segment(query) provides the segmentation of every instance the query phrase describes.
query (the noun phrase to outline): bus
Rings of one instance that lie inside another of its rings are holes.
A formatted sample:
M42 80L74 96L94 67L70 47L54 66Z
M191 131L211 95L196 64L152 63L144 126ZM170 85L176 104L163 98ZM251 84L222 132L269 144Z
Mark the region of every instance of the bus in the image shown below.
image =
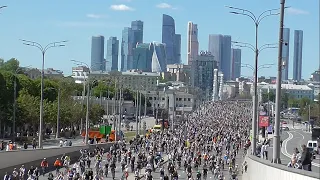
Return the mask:
M312 132L311 136L312 140L319 140L320 138L320 127L314 127L313 129L312 127Z

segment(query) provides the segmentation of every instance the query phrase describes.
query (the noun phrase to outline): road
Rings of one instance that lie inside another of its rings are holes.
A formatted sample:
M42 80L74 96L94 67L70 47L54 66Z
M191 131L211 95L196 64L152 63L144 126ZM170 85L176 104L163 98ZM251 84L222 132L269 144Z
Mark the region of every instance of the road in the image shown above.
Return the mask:
M305 126L300 124L295 124L293 128L293 124L289 122L289 124L282 125L289 127L289 131L283 131L281 134L281 138L283 141L280 158L282 164L287 166L287 164L291 161L291 157L293 153L295 148L297 148L301 153L301 145L305 144L306 146L307 142L307 141L311 139L311 133L305 131ZM318 155L317 158L313 160L312 165L312 171L318 173L320 173L320 159ZM271 142L271 146L268 150L269 156L269 160L271 160L273 153L273 142Z

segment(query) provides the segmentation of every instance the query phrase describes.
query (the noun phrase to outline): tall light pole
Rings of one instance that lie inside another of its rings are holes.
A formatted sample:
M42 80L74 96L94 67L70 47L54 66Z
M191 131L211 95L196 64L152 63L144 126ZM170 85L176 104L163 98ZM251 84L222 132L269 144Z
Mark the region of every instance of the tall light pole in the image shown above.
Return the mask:
M44 71L45 55L48 49L55 47L62 47L66 45L64 44L62 44L67 42L66 40L62 41L54 42L50 43L45 46L42 46L40 43L32 41L21 39L20 39L23 43L24 45L31 46L38 48L41 51L42 55L42 60L41 79L41 90L40 109L40 114L39 133L39 140L38 144L39 148L43 148L43 143L42 145L43 137L43 133L42 135L43 127L43 110L43 100L44 82Z
M276 96L276 103L275 122L275 127L273 141L273 157L272 162L280 164L281 163L280 154L280 120L281 100L281 81L283 64L282 59L282 54L283 34L284 14L285 4L285 0L280 0L280 6L281 4L280 10L280 19L279 36L279 40L278 59L278 70L277 77Z
M257 79L258 73L257 75L258 67L258 57L259 53L258 42L258 28L261 21L265 18L269 16L278 15L279 13L273 11L275 11L280 9L272 9L264 11L260 14L258 16L248 10L230 6L227 6L227 8L234 10L229 13L246 16L253 20L255 27L255 54L255 61L254 80L254 87L253 106L252 130L253 135L252 142L252 152L254 156L256 153L256 143L257 139L256 139L255 135L257 131L256 126L257 128L257 107L258 103L257 98L257 83L258 77Z
M52 89L56 90L58 91L57 100L57 106L58 104L57 111L57 115L56 130L56 139L60 138L59 137L59 133L60 129L59 131L60 127L59 129L60 119L60 96L61 98L60 91L61 93L60 88L59 86L58 89L54 88L49 88Z
M88 75L86 80L87 82L87 89L86 106L86 113L85 130L85 140L84 140L86 145L88 145L88 136L89 130L88 132L89 124L89 106L90 90L90 83L89 79L91 70L89 65L83 62L74 60L70 60L75 63L85 65L89 70Z

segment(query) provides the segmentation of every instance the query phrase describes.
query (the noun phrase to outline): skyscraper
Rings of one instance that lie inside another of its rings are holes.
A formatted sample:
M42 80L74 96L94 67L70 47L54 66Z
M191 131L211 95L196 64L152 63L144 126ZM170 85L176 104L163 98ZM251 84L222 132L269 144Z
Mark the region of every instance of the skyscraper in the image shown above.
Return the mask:
M143 22L139 20L137 20L131 22L131 28L127 27L122 31L121 53L121 71L125 71L129 70L133 68L133 49L137 47L135 46L139 43L143 43Z
M171 64L180 63L181 61L181 35L179 34L175 34L175 23L174 19L170 16L165 14L163 14L162 29L162 44L163 42L166 46L167 62L167 64Z
M188 31L187 54L187 61L188 65L191 65L191 62L197 58L199 51L198 35L198 31L197 24L193 24L193 22L188 22Z
M94 36L92 37L91 46L91 71L104 71L106 70L105 63L106 65L104 58L104 36Z
M232 71L231 69L232 75L232 80L236 80L234 79L241 77L241 49L232 49L231 51L231 55L232 61L231 59L232 65L231 65L232 67Z
M176 64L180 64L181 62L181 34L175 34L174 45L174 63Z
M219 35L221 34L215 35L211 34L210 36L209 34L209 42L208 49L212 54L215 58L215 59L218 63L219 70L224 74L224 79L226 80L230 80L231 78L231 68L232 70L231 63L231 36L227 35Z
M162 72L166 71L166 56L165 45L162 43L153 42L154 52L153 50L152 63L152 72Z
M295 30L294 33L294 48L293 65L293 80L300 81L302 77L302 56L303 38L303 31L301 30Z
M283 36L282 53L282 59L285 64L285 65L282 71L282 80L288 80L288 76L289 62L289 49L290 33L290 29L288 28L284 28L283 31Z
M117 37L110 37L107 41L107 53L106 60L108 64L111 64L111 67L109 67L108 66L107 71L111 70L112 71L118 71L118 63L119 45L119 40L117 40Z
M133 57L133 42L134 38L132 29L128 27L125 27L122 32L121 52L121 70L122 72L126 71L130 69L132 69Z
M135 48L138 42L139 43L143 43L143 22L139 20L135 20L137 21L132 21L131 24L131 28L133 32L133 48Z
M133 68L131 69L135 69L140 70L146 72L151 72L151 68L153 52L154 50L153 43L139 43L141 44L137 44L136 48L134 48L133 53Z

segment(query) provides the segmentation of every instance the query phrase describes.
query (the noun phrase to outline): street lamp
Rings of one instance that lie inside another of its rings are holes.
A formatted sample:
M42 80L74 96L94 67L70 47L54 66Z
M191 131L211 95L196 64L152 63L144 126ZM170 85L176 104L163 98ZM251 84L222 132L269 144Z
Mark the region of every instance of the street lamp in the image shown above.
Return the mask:
M17 88L16 90L17 82L17 75L19 70L21 70L21 67L19 67L15 70L14 79L14 95L13 110L13 134L16 135L16 104ZM25 68L32 67L30 66L25 66L27 67L23 67Z
M59 86L57 89L53 87L52 87L48 89L56 90L58 91L58 95L57 100L58 101L57 104L58 102L57 106L58 104L57 111L57 115L56 130L56 139L60 138L59 137L59 133L60 129L59 131L60 127L59 129L60 119L60 99L61 95L60 94L61 90Z
M86 108L86 114L85 131L85 144L88 145L88 135L89 131L88 133L89 119L89 106L90 90L90 84L89 79L91 70L89 65L83 62L75 60L70 60L73 62L79 65L82 64L80 65L85 65L89 70L87 77L88 78L84 80L87 81L87 91Z
M45 46L43 46L39 43L32 41L21 39L19 40L22 41L24 45L31 46L38 48L41 51L42 55L42 61L41 80L41 91L40 110L40 115L39 134L39 145L38 143L39 148L43 148L42 139L43 141L43 136L42 132L43 126L43 99L44 81L44 71L45 55L48 49L56 47L62 47L66 45L62 44L67 42L66 40L57 42L53 42L48 44Z
M252 152L254 156L256 153L256 139L255 135L257 131L256 127L257 121L257 103L258 105L257 98L257 85L258 57L259 53L258 42L258 28L261 21L265 18L269 16L272 16L279 15L279 12L273 12L276 11L280 10L278 9L272 9L264 11L260 14L257 17L255 14L248 10L230 6L225 6L228 8L234 10L229 13L246 16L253 20L255 27L255 45L253 49L254 49L255 53L255 61L254 80L254 91L253 108L252 129L253 133L252 144Z

